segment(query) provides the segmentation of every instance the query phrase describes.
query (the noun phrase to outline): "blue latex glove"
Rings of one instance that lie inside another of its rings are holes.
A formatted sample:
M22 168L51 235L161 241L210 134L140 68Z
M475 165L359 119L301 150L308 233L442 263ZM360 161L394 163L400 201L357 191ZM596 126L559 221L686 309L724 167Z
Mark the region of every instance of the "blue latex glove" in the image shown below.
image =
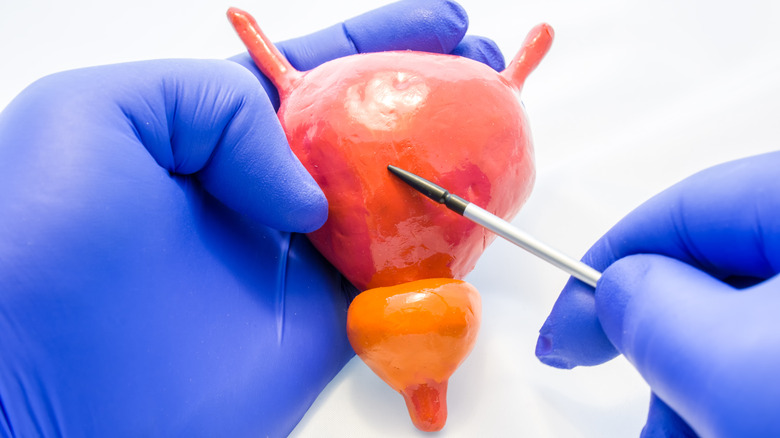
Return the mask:
M601 363L621 352L635 366L654 392L644 436L686 436L721 437L780 436L780 418L776 415L780 400L780 386L777 376L780 365L780 279L776 275L780 268L780 151L720 165L695 175L668 189L629 214L595 244L583 260L604 272L595 292L574 279L567 284L542 330L536 353L543 362L564 368Z
M297 233L315 230L326 218L327 206L322 192L289 150L269 97L249 70L231 61L163 60L91 68L56 74L32 84L0 114L0 436L283 436L293 428L321 390L353 355L345 334L346 309L354 289ZM390 5L309 37L281 44L293 64L309 68L332 57L385 48L405 48L446 52L458 50L499 68L503 60L493 44L483 39L461 40L468 24L462 8L448 1L411 1Z

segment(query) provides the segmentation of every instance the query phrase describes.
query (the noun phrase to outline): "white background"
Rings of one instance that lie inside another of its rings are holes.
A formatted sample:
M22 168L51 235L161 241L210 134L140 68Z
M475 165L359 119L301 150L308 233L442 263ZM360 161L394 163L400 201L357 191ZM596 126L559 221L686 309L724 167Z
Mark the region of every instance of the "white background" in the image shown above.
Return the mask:
M471 20L470 33L491 36L510 59L519 48L527 31L542 20L554 26L557 36L550 53L526 84L523 96L535 138L538 178L533 195L514 223L552 246L577 257L618 219L656 192L698 170L726 160L777 149L780 116L780 6L771 0L630 2L614 0L462 0ZM537 333L567 276L499 240L490 247L469 279L483 295L483 328L475 350L450 381L450 417L441 437L508 436L547 437L610 437L637 436L644 422L648 397L647 387L622 357L602 366L564 371L544 367L533 355ZM376 0L209 1L135 0L131 2L38 0L24 2L0 0L0 108L37 77L65 69L133 60L176 57L223 58L244 50L224 16L228 6L238 6L253 13L267 34L275 41L302 35L389 2ZM424 436L410 425L403 401L355 358L328 387L293 434L298 437L387 436Z

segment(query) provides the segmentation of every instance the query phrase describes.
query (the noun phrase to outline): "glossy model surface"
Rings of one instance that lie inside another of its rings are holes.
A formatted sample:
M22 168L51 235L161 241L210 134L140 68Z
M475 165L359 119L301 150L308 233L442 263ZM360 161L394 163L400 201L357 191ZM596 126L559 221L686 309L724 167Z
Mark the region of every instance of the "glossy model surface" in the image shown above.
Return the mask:
M227 14L258 67L276 85L282 102L278 114L292 149L321 187L329 201L329 219L323 227L308 236L320 252L361 290L428 278L463 278L495 236L463 218L425 200L387 172L387 164L397 165L427 178L509 220L515 215L530 193L535 175L530 130L519 97L524 81L546 53L552 41L552 29L543 23L532 30L517 56L501 74L468 58L406 51L364 54L335 59L307 72L296 71L262 33L251 16L233 7Z
M481 302L477 290L466 282L450 279L425 279L390 287L371 289L357 296L350 307L347 322L347 331L351 345L364 362L391 387L403 395L412 420L418 429L426 431L440 430L444 426L447 415L446 398L448 379L474 347L481 320Z

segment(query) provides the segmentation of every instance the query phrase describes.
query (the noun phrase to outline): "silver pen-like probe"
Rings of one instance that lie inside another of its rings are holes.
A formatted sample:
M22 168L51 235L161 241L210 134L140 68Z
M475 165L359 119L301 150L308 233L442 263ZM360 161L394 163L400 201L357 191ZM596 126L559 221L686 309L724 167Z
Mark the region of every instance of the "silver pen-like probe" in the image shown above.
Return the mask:
M586 264L571 258L559 252L534 238L503 219L462 198L450 193L443 188L415 174L389 164L388 170L412 187L429 198L444 205L451 210L482 226L507 240L552 264L585 283L595 287L602 274Z

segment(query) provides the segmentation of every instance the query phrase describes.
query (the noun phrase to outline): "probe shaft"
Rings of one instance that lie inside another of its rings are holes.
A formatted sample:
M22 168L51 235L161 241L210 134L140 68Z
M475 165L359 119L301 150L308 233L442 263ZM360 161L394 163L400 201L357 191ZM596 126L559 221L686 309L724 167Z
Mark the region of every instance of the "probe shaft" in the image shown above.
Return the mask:
M533 254L589 285L595 287L601 275L598 271L587 265L563 254L534 238L503 219L462 198L450 193L445 189L417 175L389 164L388 170L415 189L436 202L443 204L448 208Z

